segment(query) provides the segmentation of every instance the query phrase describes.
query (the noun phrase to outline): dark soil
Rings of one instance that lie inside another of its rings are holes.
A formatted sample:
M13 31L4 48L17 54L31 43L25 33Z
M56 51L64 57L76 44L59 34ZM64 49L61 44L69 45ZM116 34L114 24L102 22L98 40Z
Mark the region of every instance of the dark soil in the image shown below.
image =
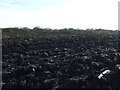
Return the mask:
M2 61L3 77L2 75L3 81L3 88L48 88L52 89L69 88L106 88L110 89L115 88L119 88L120 86L120 81L118 77L119 75L120 77L120 54L118 46L118 32L116 31L99 30L93 31L77 31L79 30L73 31L42 31L38 30L24 31L11 31L3 30L2 48ZM104 78L99 79L98 77L104 70L111 70L111 73L107 74L103 76Z

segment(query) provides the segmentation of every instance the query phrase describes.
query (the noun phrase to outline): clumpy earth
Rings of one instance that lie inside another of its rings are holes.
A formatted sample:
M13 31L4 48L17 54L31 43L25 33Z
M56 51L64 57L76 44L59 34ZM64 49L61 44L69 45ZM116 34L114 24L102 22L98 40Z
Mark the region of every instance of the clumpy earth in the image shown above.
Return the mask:
M53 30L28 30L16 29L18 30L10 29L3 29L2 32L3 32L2 45L2 67L3 71L2 75L3 81L3 88L48 88L52 89L69 88L106 88L110 89L115 88L119 88L120 86L120 81L118 77L120 76L120 61L119 42L118 31L102 30L85 30L87 31L79 30L59 30L61 31ZM106 73L103 71L108 70L111 72Z

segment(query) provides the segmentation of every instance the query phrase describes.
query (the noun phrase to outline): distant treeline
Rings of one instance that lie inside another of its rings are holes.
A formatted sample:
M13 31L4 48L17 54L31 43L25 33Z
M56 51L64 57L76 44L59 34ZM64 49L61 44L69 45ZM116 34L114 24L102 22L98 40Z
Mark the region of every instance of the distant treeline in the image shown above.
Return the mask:
M94 35L102 35L100 34L107 35L118 35L118 34L120 31L116 30L112 31L114 30L97 29L85 29L87 30L79 29L70 28L58 29L44 28L39 27L35 27L32 29L26 27L20 28L14 27L16 28L3 28L2 31L4 33L10 34L11 32L11 34L16 33L17 34L22 33L26 34L24 33L27 33L31 34L29 33L33 34L34 32L35 36L37 34L38 35L39 34L43 34L44 32L44 35L52 34L52 35L56 34L54 35L58 34L62 34L73 35L85 35L83 34L87 35L91 35L89 36Z

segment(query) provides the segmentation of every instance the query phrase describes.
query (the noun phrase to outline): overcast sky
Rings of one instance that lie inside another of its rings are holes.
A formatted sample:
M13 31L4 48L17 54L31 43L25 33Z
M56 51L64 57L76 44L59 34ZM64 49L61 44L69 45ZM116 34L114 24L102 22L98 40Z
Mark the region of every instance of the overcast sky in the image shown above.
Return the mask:
M97 28L107 29L114 30L118 29L118 1L120 0L0 0L0 28L9 27L27 27L32 28L36 26L40 26L44 28L46 27L51 28L78 28L83 29L92 28L96 29Z

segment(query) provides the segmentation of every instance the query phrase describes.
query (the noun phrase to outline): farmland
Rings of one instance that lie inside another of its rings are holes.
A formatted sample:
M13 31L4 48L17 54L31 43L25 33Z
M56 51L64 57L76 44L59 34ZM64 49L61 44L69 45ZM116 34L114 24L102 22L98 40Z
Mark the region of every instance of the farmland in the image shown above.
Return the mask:
M52 89L69 88L107 88L109 89L114 88L118 88L120 83L118 76L120 76L120 62L119 41L119 35L118 31L104 30L100 29L94 30L76 30L70 29L54 30L48 29L50 30L35 28L37 29L23 29L11 28L7 28L2 30L2 66L3 72L2 76L3 80L3 88L48 88ZM99 75L106 70L110 70L110 73L106 74L102 78L98 78Z

